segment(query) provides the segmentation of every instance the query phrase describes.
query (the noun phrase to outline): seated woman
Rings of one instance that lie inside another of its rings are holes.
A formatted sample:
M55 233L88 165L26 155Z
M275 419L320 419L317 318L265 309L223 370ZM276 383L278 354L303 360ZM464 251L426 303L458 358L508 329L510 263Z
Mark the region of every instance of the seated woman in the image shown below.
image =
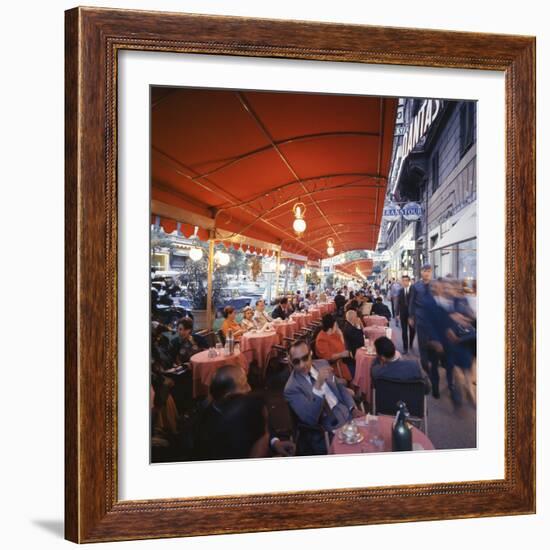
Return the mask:
M222 324L221 329L226 339L230 331L232 331L234 339L240 337L244 332L244 331L236 320L236 309L232 306L226 306L223 311L223 315L225 319Z
M351 359L351 355L349 351L345 349L344 339L342 333L338 327L333 314L325 314L322 318L322 329L318 334L315 341L315 350L318 357L327 360L334 365L337 376L349 382L351 381L353 377L347 364L343 359Z
M357 350L364 345L364 339L363 326L361 320L359 319L355 310L348 310L346 313L346 319L343 331L346 347L351 353L354 358Z
M243 310L243 318L240 325L244 332L254 329L256 329L256 325L253 319L254 314L254 310L250 306L246 306Z

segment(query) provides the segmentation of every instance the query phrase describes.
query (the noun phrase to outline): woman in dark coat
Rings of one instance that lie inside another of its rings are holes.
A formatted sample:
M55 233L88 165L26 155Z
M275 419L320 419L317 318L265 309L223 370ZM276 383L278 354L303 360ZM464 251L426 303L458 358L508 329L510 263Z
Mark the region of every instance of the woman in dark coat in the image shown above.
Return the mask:
M346 320L343 329L344 338L346 347L351 353L354 358L357 350L364 345L364 336L362 323L358 317L356 310L351 309L346 312Z

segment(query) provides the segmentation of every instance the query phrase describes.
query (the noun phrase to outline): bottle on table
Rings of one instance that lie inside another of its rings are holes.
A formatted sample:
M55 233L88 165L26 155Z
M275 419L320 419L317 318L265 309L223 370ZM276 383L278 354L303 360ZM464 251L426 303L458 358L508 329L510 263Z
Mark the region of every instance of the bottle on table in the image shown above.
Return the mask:
M232 330L229 330L226 339L226 345L228 345L229 354L228 352L227 356L233 354L234 350L235 341L234 337L233 332Z
M397 403L398 409L393 426L392 435L392 451L412 451L412 427L408 420L410 415L406 405L402 400Z

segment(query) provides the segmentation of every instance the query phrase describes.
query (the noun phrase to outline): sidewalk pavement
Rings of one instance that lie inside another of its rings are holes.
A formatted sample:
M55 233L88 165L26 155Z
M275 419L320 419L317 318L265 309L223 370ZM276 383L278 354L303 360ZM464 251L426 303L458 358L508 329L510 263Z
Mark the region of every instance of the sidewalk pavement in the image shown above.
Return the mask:
M440 367L440 398L436 399L430 394L428 398L428 436L437 449L451 449L476 448L476 407L463 396L461 407L455 407L450 397L450 393L447 384L444 369ZM402 336L401 329L398 319L392 319L390 323L392 330L392 339L398 350L403 354ZM406 357L419 360L419 354L417 341L415 337L413 345ZM457 387L461 386L462 381L459 369L454 370Z

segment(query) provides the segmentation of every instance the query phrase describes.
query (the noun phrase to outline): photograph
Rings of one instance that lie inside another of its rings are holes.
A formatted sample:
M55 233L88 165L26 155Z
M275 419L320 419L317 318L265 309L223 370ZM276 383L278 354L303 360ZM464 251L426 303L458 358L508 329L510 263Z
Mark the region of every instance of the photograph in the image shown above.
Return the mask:
M150 463L272 458L293 460L308 456L477 449L477 169L477 101L452 98L398 97L150 85L150 173Z
M65 538L78 543L320 529L380 525L382 539L392 524L489 517L531 515L536 511L536 338L536 191L536 37L531 26L493 27L494 17L478 18L484 7L475 6L475 25L454 27L455 18L428 23L423 10L394 10L385 21L366 18L287 18L170 11L77 7L65 11L64 358Z

